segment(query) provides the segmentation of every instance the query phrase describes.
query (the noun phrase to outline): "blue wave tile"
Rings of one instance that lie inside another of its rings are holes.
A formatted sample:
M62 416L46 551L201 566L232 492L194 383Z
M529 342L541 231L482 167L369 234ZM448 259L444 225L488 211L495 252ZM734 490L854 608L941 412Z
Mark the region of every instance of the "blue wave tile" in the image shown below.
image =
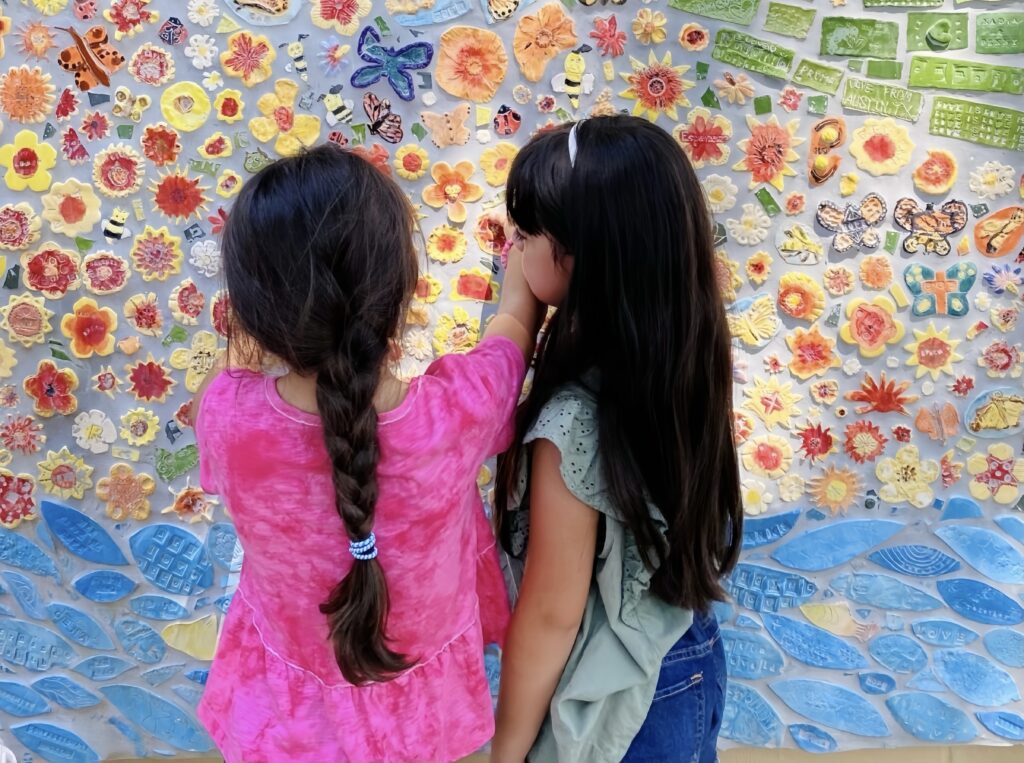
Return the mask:
M154 664L161 661L165 655L167 647L162 637L148 625L140 621L129 619L122 619L115 624L115 632L125 652L135 659L144 664Z
M908 692L889 697L886 701L886 705L895 719L905 731L920 740L928 742L965 743L975 738L977 731L966 714L943 700L930 694L915 692Z
M104 528L85 514L69 507L52 501L44 500L41 504L41 513L51 531L69 551L90 562L115 566L127 565L128 561L114 540Z
M971 566L987 577L998 582L1010 584L1024 583L1024 556L999 534L986 528L967 525L947 525L936 529L935 533Z
M990 732L1002 738L1017 742L1024 742L1024 718L1014 713L1003 711L983 711L974 713L980 723Z
M132 611L139 616L160 621L172 621L189 617L189 611L180 604L166 597L157 595L141 595L130 600L129 605Z
M963 519L970 519L979 518L983 516L981 508L977 502L970 498L964 497L952 497L944 505L940 521L945 521Z
M835 751L838 745L835 739L824 730L809 724L790 724L788 730L795 743L801 750L812 753L826 753Z
M131 593L137 587L138 583L119 572L108 570L99 570L87 574L74 581L74 588L83 596L92 601L100 603L108 603L116 601Z
M167 524L156 524L148 526L132 535L129 542L133 556L144 577L159 588L171 594L192 595L210 587L213 582L213 567L201 541L192 533L180 527Z
M860 736L875 737L889 736L891 732L881 716L869 702L859 695L847 689L827 682L809 679L791 679L770 683L770 688L790 709L819 724Z
M214 749L213 744L202 728L192 716L170 702L145 689L129 685L119 684L100 688L100 690L113 705L131 722L156 738L182 751L207 752Z
M210 671L205 669L194 669L186 673L185 677L189 680L200 685L206 685ZM499 656L495 653L487 652L484 659ZM496 674L494 678L498 678ZM500 669L500 662L499 664L499 671Z
M817 586L811 581L800 575L749 563L740 562L726 580L725 586L728 592L739 606L759 612L775 612L783 608L790 608L798 606L806 601L817 592Z
M880 664L892 672L904 674L917 673L927 665L927 656L922 647L912 638L899 634L888 634L874 638L870 643L868 649L870 655Z
M728 682L726 689L726 700L720 736L748 746L761 747L778 745L781 732L781 721L773 708L757 691L752 688L737 682Z
M896 684L895 679L886 674L875 672L863 673L858 675L858 681L861 688L866 694L875 695L887 694L895 688Z
M887 540L904 528L903 523L891 520L873 519L855 519L832 523L820 528L807 531L772 551L771 558L786 567L803 571L819 571L831 568L847 562L871 548Z
M973 642L980 637L978 633L958 623L946 620L936 619L915 621L911 626L914 635L922 641L930 645L951 647L956 646L963 646Z
M894 572L919 577L931 577L946 574L960 569L960 562L939 550L928 546L912 544L887 547L877 550L868 555L868 559L878 565Z
M33 619L42 620L46 619L39 596L38 592L34 584L28 577L13 571L5 570L2 574L12 594L25 614Z
M764 613L762 619L768 632L790 656L806 664L817 667L847 670L857 669L867 667L867 662L861 653L844 640L814 625L783 616Z
M1024 609L1010 598L994 588L982 582L964 578L937 581L937 588L940 595L953 611L966 618L978 622L994 625L1015 625L1024 621Z
M50 708L44 697L31 688L23 684L7 681L0 681L0 710L14 717L29 717L51 712Z
M753 680L781 674L784 662L782 654L767 638L755 632L721 629L729 677Z
M987 650L995 659L1011 668L1024 668L1024 633L1009 629L1001 628L992 630L984 636L983 642Z
M1020 699L1019 691L1011 675L997 666L989 659L963 649L943 649L936 652L933 658L935 671L940 680L955 694L966 701L984 707L1001 706Z
M32 684L32 688L48 699L65 708L74 710L88 708L98 704L103 700L68 677L52 675L43 677Z
M1016 516L1001 516L994 519L998 526L1007 534L1013 538L1019 543L1024 544L1024 520Z
M210 527L206 541L207 549L212 560L218 567L230 572L240 572L242 559L241 546L235 529L230 523L216 523ZM746 534L746 521L744 527L744 537Z
M830 580L830 589L857 603L884 609L908 611L926 611L942 608L942 602L923 591L888 575L869 573L844 573Z
M50 763L99 763L100 757L87 743L71 731L55 725L40 723L31 723L12 727L11 732L21 744Z
M69 665L75 656L74 650L68 643L48 629L24 621L3 619L0 622L0 656L9 664L23 667L33 672L45 672L54 667L64 667Z
M142 679L150 686L156 687L164 683L178 673L184 667L183 663L163 666L149 670L141 674Z
M907 683L907 688L925 692L942 693L946 691L946 687L936 676L934 672L931 668L927 668L916 675Z
M84 647L103 651L115 649L111 639L91 616L76 608L60 603L51 602L47 607L47 612L51 620L66 638Z
M745 518L743 524L743 537L742 548L746 550L771 544L779 540L790 532L797 522L801 514L800 508L785 513L754 518Z
M94 681L106 681L117 677L136 666L132 662L116 656L108 655L95 655L84 660L72 668L76 672Z
M35 544L17 533L0 527L0 560L8 565L45 577L52 577L59 580L60 576L51 558Z

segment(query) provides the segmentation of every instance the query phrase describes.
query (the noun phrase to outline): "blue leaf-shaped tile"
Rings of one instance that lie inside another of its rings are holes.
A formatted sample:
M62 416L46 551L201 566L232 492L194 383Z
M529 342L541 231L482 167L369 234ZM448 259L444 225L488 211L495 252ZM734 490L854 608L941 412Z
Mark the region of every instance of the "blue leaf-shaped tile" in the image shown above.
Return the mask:
M951 621L938 619L928 619L914 622L911 627L915 636L929 645L950 647L957 646L963 646L973 642L979 637L978 633L959 624Z
M984 707L1000 706L1020 699L1019 691L1011 675L997 666L988 659L963 649L943 649L936 652L934 656L935 671L940 680L952 691L967 702Z
M749 679L758 679L780 674L784 663L782 654L768 639L758 633L728 629L721 629L729 677Z
M214 749L213 744L195 719L177 706L149 691L135 686L119 684L99 689L106 697L127 719L155 737L179 750L186 751L206 752Z
M976 730L965 713L931 694L916 692L896 694L886 700L886 704L895 719L905 731L920 740L929 742L966 743L975 738Z
M977 718L987 730L996 735L1011 741L1019 742L1024 741L1024 718L1017 714L1004 711L987 711L974 713Z
M59 579L59 575L51 558L35 544L15 532L0 527L0 561L17 568L22 569L37 575Z
M162 666L144 672L141 676L146 683L153 687L157 687L171 678L179 672L184 665L183 663Z
M119 572L107 570L99 570L87 574L74 581L74 587L81 595L94 602L107 603L116 601L131 593L137 587L138 583Z
M116 543L103 527L83 513L64 505L51 501L42 501L41 512L49 527L53 533L69 551L90 562L115 566L127 565L128 561Z
M871 573L844 573L830 580L830 589L856 603L884 609L908 611L926 611L941 608L943 604L938 599L917 588L910 586L895 578L887 575Z
M838 745L835 739L821 728L808 724L791 724L788 728L790 734L797 746L802 750L812 753L826 753L835 751Z
M937 581L937 588L940 595L955 612L968 619L978 622L995 625L1015 625L1024 621L1024 609L1010 598L994 588L982 582L965 578L957 578Z
M98 655L87 658L72 668L74 671L94 681L104 681L112 679L135 667L134 663L119 657L110 655Z
M983 512L977 502L969 497L951 497L944 506L940 521L945 521L963 519L971 519L983 517Z
M57 603L50 603L47 607L47 613L62 634L79 645L98 650L114 650L114 643L93 618L84 612L68 605Z
M38 592L33 582L27 576L6 569L2 574L12 594L26 615L34 619L40 620L47 619L41 603Z
M0 710L15 717L29 717L50 712L50 708L44 697L31 688L23 684L7 681L0 681Z
M896 673L917 673L927 665L927 656L922 647L912 638L899 634L886 634L874 638L869 645L869 652L873 658L886 668Z
M927 546L915 544L907 544L888 547L877 550L868 555L868 559L882 567L892 571L918 577L929 577L941 575L958 570L961 566L957 560L937 549Z
M129 603L131 610L137 615L158 621L170 621L182 619L189 616L189 611L178 603L166 597L157 595L143 595L131 599Z
M1007 534L1013 538L1019 543L1024 544L1024 520L1017 516L1001 516L994 519L998 526Z
M172 691L181 699L194 708L197 707L202 697L202 690L192 687L183 685L172 686Z
M941 683L933 671L929 667L916 675L907 683L907 688L926 692L941 693L946 691L945 685Z
M984 575L998 582L1010 584L1024 583L1024 556L998 533L986 528L968 525L943 525L934 532L969 564Z
M985 635L983 641L987 650L996 660L1012 668L1024 668L1024 634L1017 630L1001 628L990 631Z
M65 708L70 709L82 709L99 704L102 700L97 696L69 678L55 675L41 678L32 684L32 688L47 698Z
M49 724L39 723L30 723L11 727L11 732L21 744L50 763L98 763L100 759L96 752L82 739L67 729Z
M726 588L738 605L760 612L775 612L783 608L795 607L805 602L817 591L817 586L811 581L800 575L753 564L740 562L726 580Z
M895 679L886 674L874 672L862 673L858 675L858 681L862 690L867 694L876 695L886 694L894 689L896 685Z
M68 666L75 655L74 651L68 643L48 629L21 620L0 619L0 647L3 659L12 665L21 666L33 672L45 672L54 667Z
M232 572L238 572L241 568L241 548L236 531L230 523L216 523L210 527L206 540L208 551L213 562L223 569ZM746 532L746 521L744 527L744 535Z
M770 687L789 708L811 720L825 726L861 736L876 737L887 737L890 732L884 720L869 702L859 695L847 689L827 682L809 679L790 679L771 683Z
M819 627L784 616L762 613L762 619L766 628L787 654L804 663L817 667L847 670L865 668L868 664L862 654L848 643Z
M750 549L774 543L786 535L793 529L801 514L800 508L785 513L754 518L745 518L743 524L743 536L742 549Z
M148 625L140 621L131 619L122 619L115 624L115 632L125 652L140 662L146 664L154 664L161 661L166 653L166 645L162 637Z
M213 568L202 543L194 534L180 527L167 524L157 524L148 526L134 534L129 541L132 553L144 577L156 586L169 593L183 595L193 595L211 586L213 582Z
M773 551L770 557L784 566L803 571L818 571L828 569L847 562L871 548L887 540L904 528L903 523L891 520L873 519L854 519L833 523L801 534Z
M726 689L726 700L720 736L748 746L761 747L778 745L781 729L781 721L771 705L755 690L738 682L728 682Z

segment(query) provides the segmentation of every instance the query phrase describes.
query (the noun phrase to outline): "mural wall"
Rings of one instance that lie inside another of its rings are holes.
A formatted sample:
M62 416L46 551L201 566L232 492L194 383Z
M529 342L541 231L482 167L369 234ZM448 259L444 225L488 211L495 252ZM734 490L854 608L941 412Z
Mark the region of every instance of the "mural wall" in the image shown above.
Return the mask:
M1024 740L1024 581L1022 311L1024 224L1024 4L959 0L587 0L7 0L0 8L0 281L0 714L7 743L50 762L211 751L194 715L242 559L224 506L198 488L189 400L223 341L227 297L222 289L218 236L239 187L268 160L328 139L358 150L406 188L422 219L426 261L404 342L403 372L415 374L440 354L466 350L478 340L482 311L499 297L493 263L503 240L493 217L512 157L533 132L565 120L620 111L643 115L673 132L700 173L718 225L720 276L736 341L736 437L742 455L746 511L745 558L728 583L734 601L719 608L732 675L722 743L827 750L937 742L996 744Z

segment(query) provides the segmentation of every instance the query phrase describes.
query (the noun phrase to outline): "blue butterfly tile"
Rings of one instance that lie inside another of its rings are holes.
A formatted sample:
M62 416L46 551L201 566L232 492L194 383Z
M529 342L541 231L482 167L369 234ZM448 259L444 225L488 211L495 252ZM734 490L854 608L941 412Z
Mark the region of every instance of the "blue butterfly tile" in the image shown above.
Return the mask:
M784 663L783 655L767 638L757 633L723 628L721 632L725 652L729 677L749 679L758 679L781 674Z
M74 733L62 727L43 723L28 723L28 724L12 726L10 730L16 739L27 748L52 763L99 763L100 757L87 743Z
M793 711L819 724L855 735L870 737L886 737L891 733L885 721L872 704L858 694L834 684L812 679L789 679L770 683L771 690Z
M1024 622L1024 609L1007 596L989 585L975 580L962 578L937 581L937 588L939 593L952 610L964 617L977 622L994 625L1014 625Z
M772 559L786 567L803 571L819 571L831 568L847 562L871 548L887 540L904 528L903 523L891 520L871 519L854 519L828 524L823 527L805 532L777 548L771 555Z
M784 651L792 657L806 664L816 667L843 670L852 670L867 667L867 661L861 653L846 641L814 625L783 616L764 613L762 619L767 630Z
M409 72L427 68L433 57L433 46L426 42L415 42L398 49L383 45L378 31L373 26L366 26L360 35L357 45L357 54L367 65L355 70L351 76L350 83L354 88L367 88L385 78L401 100L410 101L415 97L414 80ZM400 141L401 137L391 143Z
M880 566L891 571L917 577L929 577L943 575L960 569L960 562L939 550L925 545L908 544L881 548L868 555L868 559Z
M936 529L935 533L969 564L988 578L1000 583L1015 584L1024 583L1024 555L998 533L983 527L957 524L959 525L944 525Z
M944 649L936 652L934 656L935 671L940 680L954 693L967 702L984 707L992 707L1001 706L1020 699L1020 694L1011 675L986 658L964 649Z
M774 746L778 744L781 732L781 722L776 712L760 693L754 689L739 682L728 682L726 688L726 700L720 736L748 746L761 747Z
M975 728L965 713L941 699L930 694L917 692L909 692L892 696L886 700L886 704L895 719L903 729L917 739L927 742L956 743L965 743L974 739L977 733Z
M884 609L907 611L928 611L941 608L942 602L922 590L906 584L896 578L887 575L870 573L844 573L832 579L829 585L832 590L857 603Z
M129 721L151 735L178 750L192 752L208 752L215 748L206 733L190 713L184 711L174 704L145 689L125 684L101 687L100 691Z

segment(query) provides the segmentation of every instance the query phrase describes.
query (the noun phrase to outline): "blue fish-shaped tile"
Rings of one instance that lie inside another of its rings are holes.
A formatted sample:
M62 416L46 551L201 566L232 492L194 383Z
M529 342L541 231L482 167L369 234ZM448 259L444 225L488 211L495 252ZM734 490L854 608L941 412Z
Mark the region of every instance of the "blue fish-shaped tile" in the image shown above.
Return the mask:
M922 641L930 645L951 647L956 646L964 646L976 640L980 636L976 632L952 621L936 619L915 621L911 626L914 635Z
M983 512L977 502L972 499L965 497L952 497L944 505L940 521L945 521L961 519L968 519L979 518L983 516Z
M32 688L45 697L65 708L74 710L95 706L102 701L99 697L67 677L54 675L43 677L32 684Z
M37 545L18 534L0 527L0 560L8 565L21 569L40 576L51 577L59 580L59 574L52 559L41 549Z
M1024 556L999 534L986 528L968 525L944 525L936 529L935 533L969 564L985 576L998 582L1010 584L1024 583Z
M200 669L195 669L186 673L185 677L189 680L200 685L206 685L209 675L210 670ZM488 651L485 654L485 662L489 661L493 663L494 659L499 656L496 652ZM488 677L497 679L499 673L489 670ZM496 671L500 671L500 661L495 667Z
M74 671L94 681L104 681L113 679L136 666L133 663L120 657L109 655L96 655L86 659L73 667Z
M993 734L1011 741L1020 742L1024 741L1024 718L1017 714L1004 711L986 711L974 713L983 726Z
M113 642L94 619L83 611L68 605L53 602L47 605L47 613L62 634L79 645L98 650L111 650L115 648Z
M918 577L929 577L941 575L958 570L961 566L957 560L937 549L925 545L910 544L887 547L877 550L868 555L868 559L882 567L895 572Z
M965 743L975 738L977 731L966 714L944 701L930 694L918 692L908 692L895 695L886 699L886 705L895 719L905 731L920 740L928 742Z
M142 673L141 677L149 686L156 687L164 683L178 673L184 667L184 663L178 664L167 665L152 669Z
M44 697L31 688L23 684L7 681L0 681L0 710L14 717L29 717L50 712L50 708Z
M753 747L777 746L781 731L781 721L772 707L756 690L737 682L728 682L726 689L726 701L720 735L725 738Z
M992 630L984 636L983 642L988 652L997 660L1003 664L1013 668L1024 668L1024 633L1014 630L1002 628Z
M145 689L130 685L118 684L99 689L113 705L130 721L158 739L182 751L208 752L214 749L213 743L199 724L191 715L170 702Z
M940 680L959 697L970 703L984 707L1000 706L1020 699L1019 691L1011 675L986 658L963 649L941 649L934 654L934 669Z
M26 615L34 619L41 620L47 619L42 606L37 589L30 579L24 575L10 570L5 570L2 575L14 597Z
M45 672L54 667L64 667L69 665L75 656L73 648L60 637L48 629L21 620L0 619L0 647L3 659L12 665L21 666L33 672Z
M752 680L780 674L784 663L782 655L776 647L766 638L758 633L728 629L721 629L729 676Z
M137 582L118 572L109 570L99 570L87 574L74 581L74 588L83 596L92 601L100 603L107 603L116 601L130 594L138 586Z
M148 625L140 621L131 619L122 619L115 624L115 632L125 652L138 661L145 664L154 664L161 661L165 655L167 647L162 637Z
M1015 539L1019 543L1024 544L1024 520L1016 516L1001 516L994 519L997 524L1006 534Z
M141 595L130 600L129 605L132 611L139 616L161 621L172 621L189 617L189 611L180 604L166 597L157 595Z
M940 595L954 612L966 618L978 622L994 625L1014 625L1024 622L1024 609L1010 598L994 588L982 582L965 578L956 578L937 581L937 588Z
M87 743L71 731L55 725L40 723L31 723L12 727L11 732L21 744L50 763L99 763L100 757Z
M926 611L941 608L942 602L918 588L910 586L891 576L872 573L844 573L832 579L829 586L832 590L856 603L884 609L907 611Z
M744 519L742 548L746 550L770 544L779 540L790 532L798 521L802 510L796 509L785 513L755 518Z
M875 638L870 642L868 650L872 657L884 667L896 673L910 674L920 672L927 664L927 656L922 647L912 638L899 634L887 634Z
M761 612L775 612L780 609L796 607L808 600L817 590L817 586L811 581L800 575L753 564L740 562L726 580L726 588L737 604L748 609Z
M790 679L771 683L770 688L792 710L819 724L860 736L875 737L889 736L890 731L882 717L868 701L852 691L827 682L809 679Z
M893 690L896 685L895 679L886 674L874 672L862 673L858 675L858 681L862 690L866 693L872 695L880 695L885 694Z
M787 654L804 663L816 667L849 670L867 667L867 662L861 653L845 641L819 627L784 616L762 613L762 619L766 628Z
M788 728L790 734L797 746L802 750L812 753L826 753L835 751L838 746L836 741L830 734L815 726L808 724L791 724Z
M771 558L786 567L803 571L819 571L831 568L849 561L869 549L887 540L904 528L903 523L891 520L873 519L853 519L830 524L803 533L772 551Z
M132 553L144 577L159 588L171 594L184 595L193 595L211 586L213 582L213 568L202 542L192 533L180 527L167 524L157 524L148 526L132 535L129 542Z
M128 561L114 540L104 528L85 514L69 507L52 501L42 501L41 512L47 524L53 533L69 551L82 558L93 563L117 566L127 565Z
M926 692L941 693L946 691L945 685L941 683L932 670L930 668L923 670L911 679L907 684L907 688Z
M234 527L228 523L216 523L210 527L206 541L208 551L211 559L219 567L230 572L238 572L241 568L242 553L240 543ZM744 533L746 530L746 523L744 523Z

